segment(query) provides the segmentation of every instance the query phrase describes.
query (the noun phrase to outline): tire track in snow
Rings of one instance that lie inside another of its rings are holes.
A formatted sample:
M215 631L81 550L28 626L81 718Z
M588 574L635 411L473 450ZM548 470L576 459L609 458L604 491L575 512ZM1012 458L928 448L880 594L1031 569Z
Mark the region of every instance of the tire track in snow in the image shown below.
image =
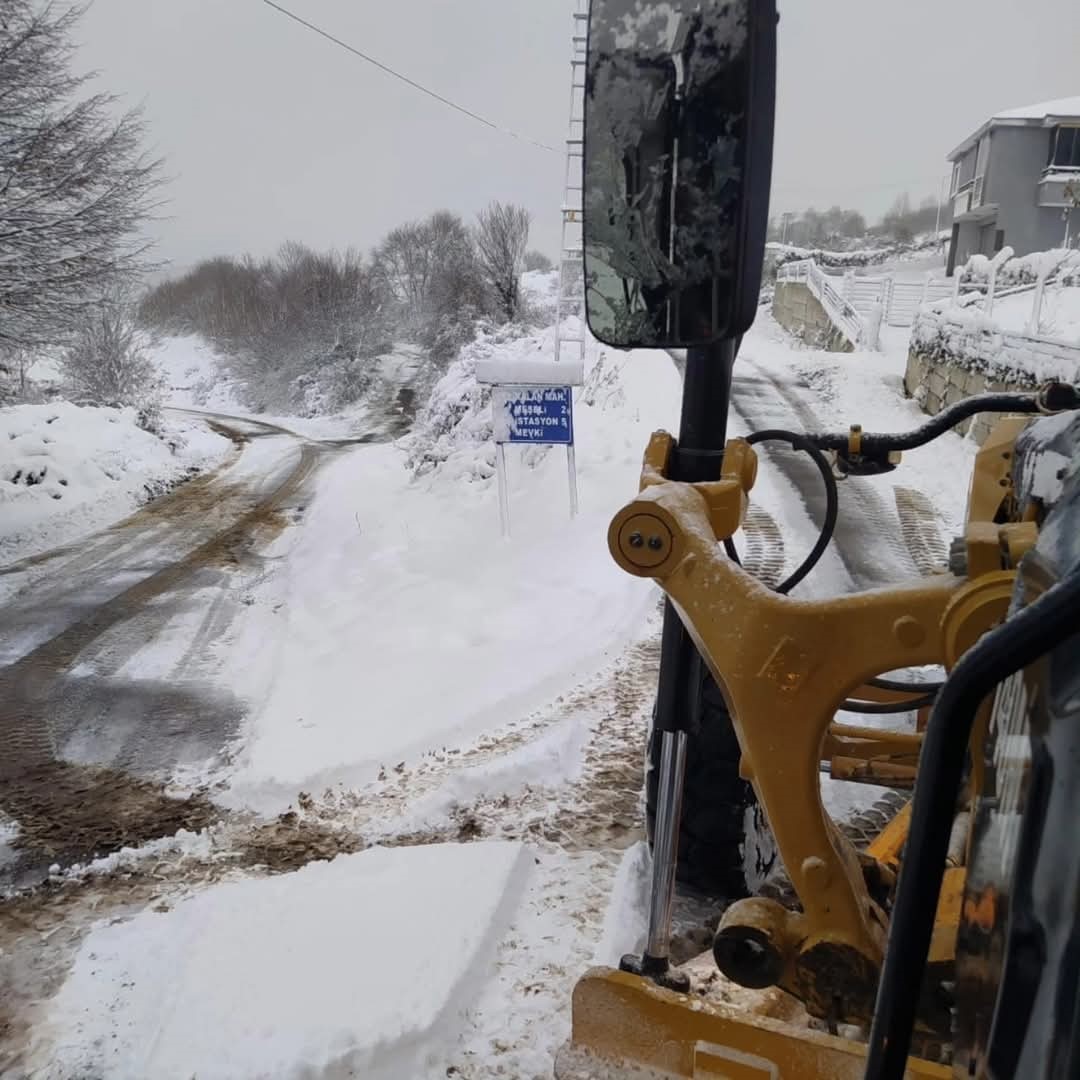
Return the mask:
M920 574L900 536L900 523L896 512L873 485L872 480L852 476L838 484L840 504L833 544L849 577L852 589L879 588ZM796 381L784 382L753 361L752 357L740 357L740 365L750 366L755 375L735 375L732 404L750 431L768 428L784 428L798 432L822 430L823 426ZM778 453L765 446L765 455L797 490L814 525L820 529L825 517L825 494L817 468L806 455L788 451Z

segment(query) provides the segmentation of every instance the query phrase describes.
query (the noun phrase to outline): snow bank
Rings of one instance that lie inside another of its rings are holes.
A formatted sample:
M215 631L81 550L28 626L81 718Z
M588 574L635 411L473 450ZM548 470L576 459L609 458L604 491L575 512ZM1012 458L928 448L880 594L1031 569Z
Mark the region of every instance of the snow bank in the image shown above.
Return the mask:
M572 783L580 777L585 765L584 750L593 734L593 724L580 715L574 715L511 751L499 754L472 766L456 768L448 773L443 783L411 806L407 816L386 823L386 828L394 834L436 828L449 822L453 809L480 801L519 792L530 787L557 788ZM385 834L375 832L376 840Z
M45 405L22 405L0 409L0 564L62 544L117 521L165 487L184 478L192 470L203 468L224 458L232 444L193 420L166 419L160 437L137 426L134 409L80 407L61 401Z
M1013 257L1011 248L1005 248L991 259L981 254L973 255L957 272L962 283L986 284L989 280L991 269L996 266L995 282L998 290L1018 286L1034 284L1040 277L1059 281L1064 284L1080 284L1080 252L1073 249L1061 248L1029 253L1018 257Z
M583 381L583 365L567 360L556 362L552 356L522 359L494 358L477 362L475 372L476 381L483 384L523 384L580 386Z
M989 379L1012 385L1035 385L1049 380L1080 381L1080 339L1075 343L1003 328L997 320L997 315L989 318L980 308L942 307L928 305L919 310L912 327L911 346L933 361L951 364L984 375ZM1067 325L1072 325L1073 315L1067 314ZM1030 307L1030 293L1026 301Z
M533 859L519 843L481 843L372 850L306 866L293 874L218 884L164 912L149 910L122 924L99 924L84 941L71 972L37 1031L37 1076L177 1080L227 1078L301 1078L363 1076L367 1080L402 1080L444 1060L528 879Z
M512 540L500 539L489 394L472 376L478 353L536 351L548 332L509 339L487 336L466 351L437 388L405 455L393 446L362 447L334 461L319 473L305 528L288 553L286 594L277 613L251 630L249 660L273 667L270 694L257 701L239 753L232 798L270 809L291 800L298 789L319 790L331 783L360 784L403 759L520 718L593 670L626 640L656 600L656 587L620 572L607 551L606 534L611 515L636 491L643 449L652 430L678 424L679 377L669 356L647 351L615 354L590 346L588 386L576 392L575 428L581 513L569 520L565 453L509 449ZM247 680L240 661L234 687ZM418 479L401 466L412 460Z
M874 265L896 255L898 249L896 245L874 249L856 249L845 251L831 251L814 248L807 248L776 242L766 243L766 256L777 268L788 262L812 259L822 267L852 267Z
M618 967L621 957L629 953L641 953L647 937L652 867L651 856L647 842L639 841L625 851L618 867L594 960L596 964Z
M549 325L555 323L558 298L559 270L546 271L529 271L522 275L521 286L529 319L537 325Z

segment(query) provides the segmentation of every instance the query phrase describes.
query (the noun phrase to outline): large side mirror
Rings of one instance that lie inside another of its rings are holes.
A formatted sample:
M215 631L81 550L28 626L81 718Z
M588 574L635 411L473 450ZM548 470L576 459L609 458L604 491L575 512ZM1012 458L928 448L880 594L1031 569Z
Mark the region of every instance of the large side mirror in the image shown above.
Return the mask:
M585 91L584 205L584 263L587 317L594 336L616 347L699 346L741 334L751 325L757 307L767 223L772 154L776 59L776 0L591 0Z

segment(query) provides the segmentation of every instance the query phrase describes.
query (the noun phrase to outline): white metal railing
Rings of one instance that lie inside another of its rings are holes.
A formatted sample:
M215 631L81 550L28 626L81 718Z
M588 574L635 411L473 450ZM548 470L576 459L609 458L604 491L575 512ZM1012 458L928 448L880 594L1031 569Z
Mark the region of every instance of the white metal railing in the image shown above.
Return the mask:
M921 280L899 280L894 274L858 276L849 271L843 275L842 294L864 316L869 315L880 305L883 321L890 326L910 326L919 307L925 303L950 296L954 291L954 284L951 280L928 275Z
M928 275L921 279L898 279L895 274L857 275L853 271L826 273L810 259L786 264L778 271L777 280L802 282L807 285L838 327L853 344L871 345L867 329L879 317L887 325L897 327L911 326L920 307L924 304L956 295L956 280Z
M794 282L805 283L811 293L819 301L834 325L852 345L856 346L863 342L865 335L865 327L863 319L859 312L834 285L834 280L824 273L811 258L789 263L780 268L777 277L778 282Z
M954 216L959 216L967 213L983 205L985 189L985 173L967 181L952 194Z

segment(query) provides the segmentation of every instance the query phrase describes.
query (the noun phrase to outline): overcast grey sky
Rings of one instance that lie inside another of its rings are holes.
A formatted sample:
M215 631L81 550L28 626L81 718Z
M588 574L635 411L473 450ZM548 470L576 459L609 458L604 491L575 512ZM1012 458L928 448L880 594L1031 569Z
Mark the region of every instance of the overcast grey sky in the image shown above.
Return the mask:
M391 226L445 206L469 217L492 197L522 203L533 212L533 244L557 255L564 163L562 157L491 131L403 85L254 0L96 0L82 27L81 65L99 70L104 87L144 105L153 143L173 174L167 220L158 225L162 254L182 265L215 253L267 253L287 238L321 247L372 246ZM904 188L916 198L937 192L946 153L994 111L1080 93L1080 2L1068 0L781 0L780 62L773 212L840 203L878 216ZM283 5L424 84L501 124L559 148L566 136L572 0L281 0Z

